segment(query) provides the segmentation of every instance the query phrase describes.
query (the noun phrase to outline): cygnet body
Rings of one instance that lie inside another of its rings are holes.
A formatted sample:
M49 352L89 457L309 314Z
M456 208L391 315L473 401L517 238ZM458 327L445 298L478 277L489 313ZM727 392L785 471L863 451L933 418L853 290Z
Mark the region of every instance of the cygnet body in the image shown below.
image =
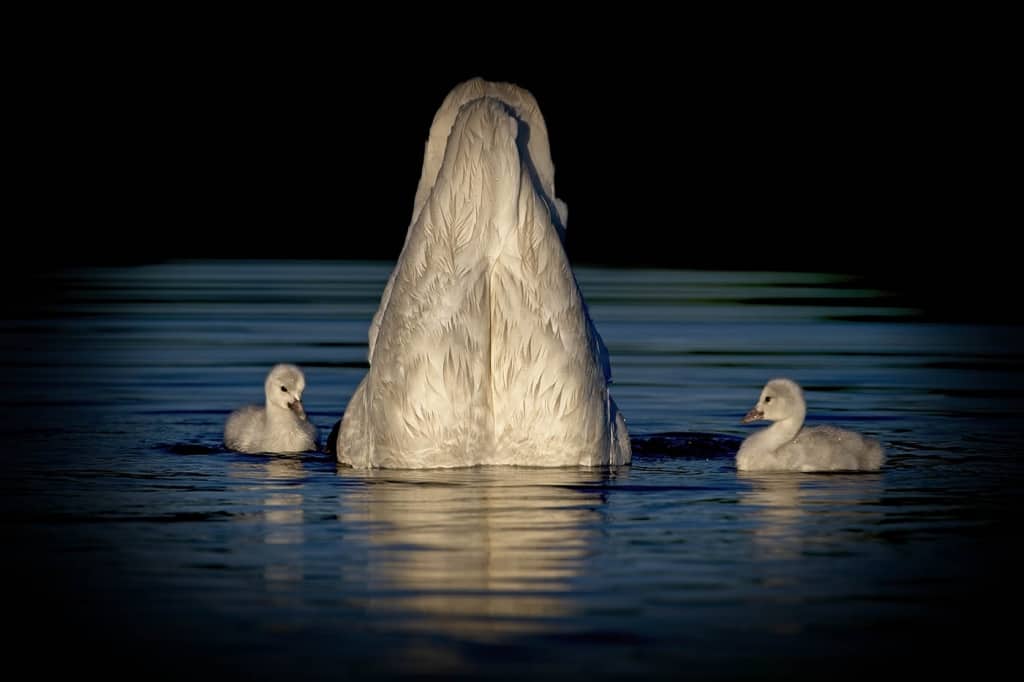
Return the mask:
M307 420L301 399L305 386L304 374L297 366L290 364L278 364L271 369L265 381L265 407L247 406L232 413L227 420L224 433L224 443L230 449L246 453L295 453L317 449L317 428Z
M747 471L874 471L880 468L886 458L879 442L848 430L827 426L804 428L806 405L801 386L789 379L780 378L769 381L762 390L758 403L743 419L743 424L765 419L774 422L770 427L755 432L743 442L736 456L737 469Z

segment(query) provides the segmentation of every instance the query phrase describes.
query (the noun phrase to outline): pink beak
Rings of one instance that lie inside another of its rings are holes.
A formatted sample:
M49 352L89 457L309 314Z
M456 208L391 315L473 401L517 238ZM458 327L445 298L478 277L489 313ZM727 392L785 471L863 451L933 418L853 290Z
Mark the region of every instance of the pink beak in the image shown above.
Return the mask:
M760 420L764 418L764 414L755 407L746 414L741 423L749 423L755 421Z

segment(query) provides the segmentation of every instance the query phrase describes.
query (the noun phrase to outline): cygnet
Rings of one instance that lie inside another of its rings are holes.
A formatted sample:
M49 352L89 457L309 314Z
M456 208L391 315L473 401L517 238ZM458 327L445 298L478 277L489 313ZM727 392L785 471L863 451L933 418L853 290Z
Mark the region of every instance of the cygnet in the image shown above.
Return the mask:
M305 379L301 370L293 364L278 364L271 369L265 381L265 407L247 406L232 413L227 420L224 433L224 443L230 449L246 453L295 453L317 449L317 428L307 420L301 399L305 386Z
M743 424L764 419L775 423L754 433L743 442L736 456L737 469L747 471L874 471L880 468L886 458L881 445L875 440L850 431L830 426L803 428L806 412L806 405L801 387L791 379L779 378L768 382L763 389L758 402L743 419Z

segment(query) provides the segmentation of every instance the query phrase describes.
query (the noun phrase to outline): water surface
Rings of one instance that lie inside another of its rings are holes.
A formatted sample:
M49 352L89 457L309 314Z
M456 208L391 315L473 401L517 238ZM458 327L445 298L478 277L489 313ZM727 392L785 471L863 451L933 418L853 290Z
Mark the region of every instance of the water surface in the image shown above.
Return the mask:
M366 331L391 265L375 263L183 262L147 266L63 271L48 284L59 296L3 321L5 472L0 502L10 554L4 570L16 628L11 648L43 673L60 666L117 677L328 678L402 675L536 677L857 678L905 668L918 673L983 675L1006 660L1012 631L996 623L1019 612L1015 521L1021 470L1017 434L1024 398L1019 327L934 322L901 299L842 275L577 269L580 286L612 356L615 395L634 439L635 463L617 470L482 468L451 471L352 471L322 456L252 456L224 451L219 440L229 411L261 399L264 374L275 362L294 362L306 369L306 409L325 437L365 371ZM738 474L731 457L748 428L739 424L767 378L789 375L806 387L810 423L833 423L879 438L891 456L883 472L873 474Z

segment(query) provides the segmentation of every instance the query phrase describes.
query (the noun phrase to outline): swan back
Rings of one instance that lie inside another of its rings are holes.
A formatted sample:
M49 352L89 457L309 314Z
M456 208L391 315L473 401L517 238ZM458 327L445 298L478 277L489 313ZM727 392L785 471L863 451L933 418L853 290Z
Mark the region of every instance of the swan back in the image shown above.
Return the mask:
M464 105L475 100L487 97L500 101L510 108L517 119L525 124L529 130L526 145L530 161L535 169L543 192L550 199L555 199L554 167L550 154L548 137L546 125L535 98L529 91L509 83L486 81L480 78L474 78L458 85L447 95L434 117L426 146L421 174L415 197L412 221L416 221L436 182L458 114Z
M546 125L535 98L529 91L509 83L487 81L475 77L458 85L449 92L436 113L431 125L414 202L411 225L416 224L434 189L446 155L455 136L456 122L463 107L474 100L489 98L501 103L517 121L517 128L521 126L523 135L516 143L522 146L523 157L536 178L536 189L547 205L560 235L564 234L568 210L567 205L555 196L554 166L551 158ZM381 303L371 323L369 331L368 359L372 359L380 329L381 319L389 304L397 267L390 276L382 296ZM410 227L406 235L399 261L403 258L414 230Z
M607 392L609 374L606 351L589 317L563 247L546 192L553 191L553 172L542 120L530 93L511 85L471 81L455 88L435 118L412 224L370 330L369 370L345 411L337 442L338 461L360 467L450 467L497 463L541 466L592 465L629 462L630 454L624 421ZM520 110L530 124L527 145ZM443 138L443 153L431 146Z

